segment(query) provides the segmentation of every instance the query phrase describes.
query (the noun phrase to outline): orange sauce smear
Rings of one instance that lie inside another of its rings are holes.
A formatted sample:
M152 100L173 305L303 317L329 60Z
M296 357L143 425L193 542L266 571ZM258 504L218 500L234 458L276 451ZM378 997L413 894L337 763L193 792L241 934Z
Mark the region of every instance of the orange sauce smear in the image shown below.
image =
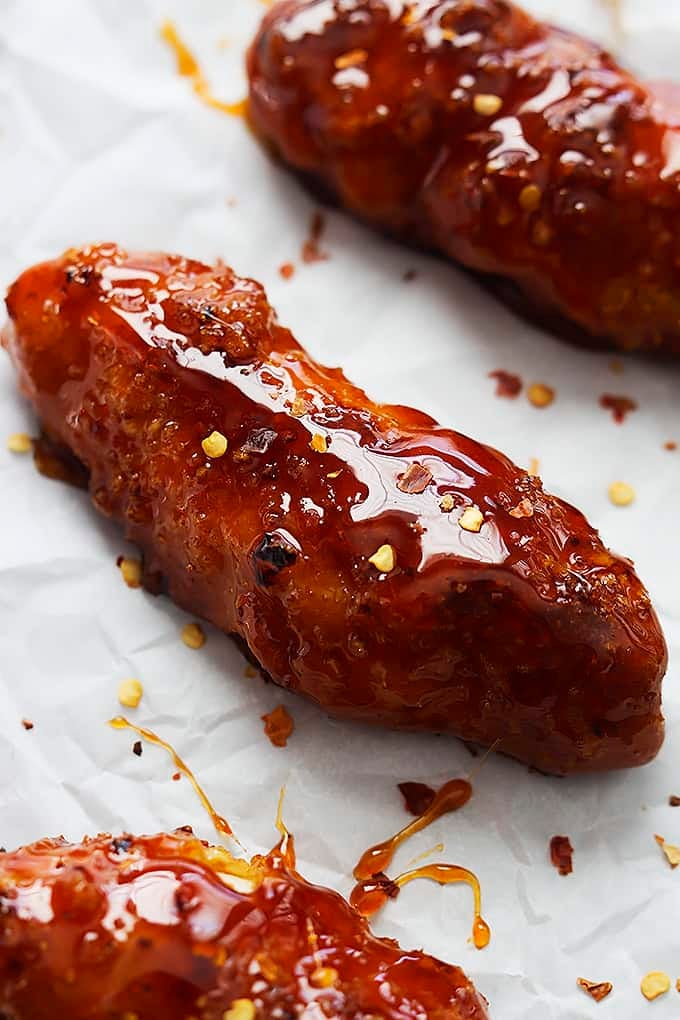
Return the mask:
M152 731L148 729L135 725L122 716L117 716L110 720L109 724L116 730L129 729L133 731L149 743L162 748L169 754L178 770L188 779L209 816L217 832L238 842L229 823L215 810L209 799L190 768L179 756L172 746Z
M227 103L214 96L197 60L179 34L173 22L166 20L161 28L161 36L174 52L176 59L178 72L181 76L191 79L193 89L197 96L206 104L224 113L234 116L244 116L247 108L247 103L245 99L235 103Z
M472 939L476 949L483 949L488 945L491 935L490 928L481 915L481 888L477 876L467 869L456 865L434 863L422 866L404 873L393 880L388 878L385 872L400 845L443 815L460 809L470 800L473 786L465 779L456 779L448 782L441 787L428 809L390 838L369 848L361 857L354 870L354 875L357 883L350 896L350 903L362 916L370 917L385 905L389 898L395 898L403 886L417 879L428 879L442 885L465 883L472 888L474 899L474 915L472 933Z

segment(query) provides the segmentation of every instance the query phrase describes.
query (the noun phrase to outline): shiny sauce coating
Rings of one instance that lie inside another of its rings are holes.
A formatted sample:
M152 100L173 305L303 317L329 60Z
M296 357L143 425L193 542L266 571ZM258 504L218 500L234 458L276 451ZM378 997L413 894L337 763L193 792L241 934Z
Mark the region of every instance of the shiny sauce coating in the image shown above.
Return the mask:
M556 773L636 765L653 758L663 738L659 685L667 662L664 640L647 595L629 562L608 552L580 512L544 492L540 482L498 452L433 422L427 415L408 408L375 404L337 370L316 364L278 322L261 286L227 269L163 254L130 255L113 244L78 249L26 271L8 291L10 324L3 334L23 391L32 402L50 440L71 452L88 470L90 491L97 509L124 524L127 536L143 550L145 583L153 592L165 588L178 604L238 637L273 681L307 695L332 714L390 726L454 733Z
M234 859L224 849L203 844L186 829L173 834L144 837L102 835L78 845L47 839L10 854L0 854L0 1014L16 1020L51 1020L62 1014L72 1020L245 1020L305 1017L383 1017L387 1020L419 1020L424 1016L449 1020L486 1020L485 1004L460 969L372 936L365 921L335 892L308 884L295 871L290 844L249 862Z
M250 117L255 130L290 166L359 217L410 242L440 252L485 276L504 296L530 315L569 331L574 339L642 350L680 354L680 90L674 85L646 86L618 66L612 57L594 43L537 20L507 0L282 0L267 13L249 54Z

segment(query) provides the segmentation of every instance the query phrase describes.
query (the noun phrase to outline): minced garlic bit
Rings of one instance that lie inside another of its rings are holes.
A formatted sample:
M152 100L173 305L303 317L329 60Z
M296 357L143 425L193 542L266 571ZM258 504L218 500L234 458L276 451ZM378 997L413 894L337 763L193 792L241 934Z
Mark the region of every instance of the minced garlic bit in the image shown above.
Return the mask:
M516 506L509 510L509 515L517 519L532 517L534 513L534 506L528 498L522 498Z
M459 526L464 530L474 533L478 533L481 529L484 519L482 512L475 506L470 506L465 509L458 520Z
M368 560L376 569L382 573L389 573L395 568L396 562L396 553L393 547L389 544L383 544L377 550Z
M209 458L214 459L221 457L226 453L228 446L228 440L223 434L217 431L213 431L210 435L203 439L201 445L204 452Z
M140 702L143 694L143 687L140 681L136 679L126 679L121 682L118 689L118 700L121 705L128 708L137 708Z
M670 978L663 972L650 972L642 978L640 985L641 991L645 998L651 1001L668 992L670 988Z
M296 396L291 404L290 413L292 417L300 418L306 414L308 409L306 401L301 396Z
M453 496L450 494L445 494L440 501L439 505L442 512L448 513L453 510L455 503Z
M312 450L319 453L326 453L328 446L326 437L319 433L315 433L312 437L309 445Z
M233 1000L230 1008L223 1013L223 1020L254 1020L256 1013L256 1009L252 1000L247 998Z
M118 564L123 579L126 585L131 588L140 588L142 579L142 566L139 560L125 557L121 557Z
M320 988L328 988L335 984L339 976L338 971L332 967L318 966L310 977L310 983L313 987Z
M328 473L326 476L327 479L334 479L338 477L341 473L342 469L339 469Z
M12 433L7 440L7 449L11 452L17 454L24 454L30 452L32 447L32 441L30 437L27 433Z
M680 865L680 847L667 843L661 835L655 835L655 840L662 850L671 868L674 869Z
M609 500L616 506L627 506L633 503L635 496L635 492L632 486L627 483L620 481L616 481L611 483L608 489Z
M532 383L527 389L527 398L532 405L538 408L543 408L549 406L555 399L555 390L543 383Z
M206 640L205 634L202 628L198 623L192 622L183 627L181 633L181 639L186 646L192 649L199 649L205 644Z
M480 94L475 95L473 99L473 108L475 113L482 116L491 116L497 113L501 108L503 104L501 97L493 94Z
M530 476L534 477L538 476L540 468L540 463L538 459L534 457L531 457L529 462L528 473Z
M527 212L533 212L540 206L542 194L540 188L534 184L529 184L522 189L519 195L519 203L522 209Z

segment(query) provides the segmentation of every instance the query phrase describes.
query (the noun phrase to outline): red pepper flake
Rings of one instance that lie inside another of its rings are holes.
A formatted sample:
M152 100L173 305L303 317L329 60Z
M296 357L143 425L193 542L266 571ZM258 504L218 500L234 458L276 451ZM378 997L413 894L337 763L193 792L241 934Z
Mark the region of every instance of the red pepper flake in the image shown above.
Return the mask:
M288 280L292 278L295 272L295 268L294 264L290 262L286 262L279 267L279 271L280 275L283 279Z
M534 509L533 505L528 498L523 498L516 506L509 510L509 515L514 518L518 519L525 518L531 518L534 514Z
M677 442L672 440L664 442L664 449L668 451L673 451L677 450Z
M407 782L409 781L398 784L398 788L404 799L404 806L409 813L417 817L423 815L430 807L436 795L435 791L427 785L419 782Z
M269 713L261 716L265 724L264 729L266 735L269 739L273 746L282 748L287 746L287 742L294 729L294 721L286 709L283 705L279 705Z
M601 407L612 412L613 419L615 423L619 424L623 423L628 413L637 409L638 405L633 399L624 395L615 395L606 393L601 395L599 402Z
M22 725L25 730L28 731L32 730L34 727L34 723L30 720L26 718L22 718Z
M421 494L426 489L433 477L428 468L416 462L410 464L404 473L400 475L397 484L397 488L401 491L408 494Z
M523 384L521 377L503 370L498 369L488 373L489 377L496 380L496 386L495 395L499 397L514 399L520 394Z
M175 772L172 776L172 780L176 782L180 780L181 778L181 773L179 772Z
M593 982L580 977L577 981L578 986L584 990L588 994L597 1002L601 1001L609 995L613 989L613 985L609 982Z
M405 271L402 276L402 280L405 282L411 282L417 278L417 271L412 268Z
M396 899L400 892L400 886L388 876L384 872L380 871L373 875L371 879L371 884L377 886L389 899Z
M676 807L680 806L680 796L674 795L669 795L669 806Z
M565 876L570 874L573 870L572 862L573 848L568 837L559 835L553 837L550 841L550 856L551 862L558 870L561 875Z
M141 757L143 752L143 746L141 740L137 740L133 745L132 750L136 756Z
M325 228L325 219L321 212L316 211L311 220L309 237L304 242L302 247L301 256L304 263L311 263L327 260L329 258L328 254L320 249L319 242Z

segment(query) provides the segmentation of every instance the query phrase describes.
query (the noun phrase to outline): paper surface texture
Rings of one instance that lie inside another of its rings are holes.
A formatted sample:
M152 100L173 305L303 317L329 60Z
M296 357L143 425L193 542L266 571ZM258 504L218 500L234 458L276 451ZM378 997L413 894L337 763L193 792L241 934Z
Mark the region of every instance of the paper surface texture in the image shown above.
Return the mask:
M339 212L326 212L325 261L305 266L299 256L316 205L283 170L272 165L239 120L214 112L197 99L158 32L169 16L198 56L216 94L233 101L245 95L242 55L265 9L258 0L0 0L0 288L29 264L90 240L115 240L130 248L165 249L209 260L220 258L264 283L281 320L323 363L337 365L379 400L417 405L443 423L502 449L519 464L538 458L545 487L581 507L611 547L633 558L662 618L672 656L665 685L666 743L655 764L634 772L565 780L545 778L503 758L491 757L474 778L474 797L465 809L440 821L401 850L393 873L440 840L446 849L436 857L477 871L493 941L482 953L468 944L473 908L468 888L413 884L375 920L376 931L462 965L488 999L495 1020L579 1020L591 1017L675 1018L680 1011L680 871L671 871L654 840L655 832L680 845L680 810L668 807L669 794L680 794L680 452L664 450L664 442L680 439L680 366L623 359L623 375L611 371L612 355L577 350L518 320L453 267L383 240ZM250 852L271 848L279 788L286 784L285 821L296 837L302 873L348 893L351 869L362 850L407 821L396 783L416 779L436 786L477 766L457 740L377 731L328 719L313 706L244 674L245 661L229 640L207 626L207 645L197 652L182 645L179 630L189 619L166 600L126 588L115 565L117 555L131 552L114 526L98 517L85 494L38 476L29 459L5 451L5 436L37 426L15 390L8 360L0 351L0 840L8 849L46 835L169 829L188 822L210 839L211 828L186 780L171 782L172 764L160 751L145 746L141 759L130 752L134 736L108 729L120 679L138 676L145 695L133 718L175 743ZM618 30L610 6L597 0L535 0L530 9L601 39L647 77L680 76L680 3L633 0L621 4ZM556 401L544 410L496 396L488 373L498 368L556 388ZM284 750L269 745L259 716L283 702L295 719L295 732ZM563 879L549 863L548 842L554 834L568 835L575 849L573 874ZM640 995L639 979L650 970L667 970L674 988L651 1007ZM628 394L640 405L620 426L597 404L602 393ZM625 509L610 505L606 487L619 478L635 486L636 502ZM578 976L615 984L612 995L598 1006L575 985ZM297 267L290 281L278 273L286 261Z

